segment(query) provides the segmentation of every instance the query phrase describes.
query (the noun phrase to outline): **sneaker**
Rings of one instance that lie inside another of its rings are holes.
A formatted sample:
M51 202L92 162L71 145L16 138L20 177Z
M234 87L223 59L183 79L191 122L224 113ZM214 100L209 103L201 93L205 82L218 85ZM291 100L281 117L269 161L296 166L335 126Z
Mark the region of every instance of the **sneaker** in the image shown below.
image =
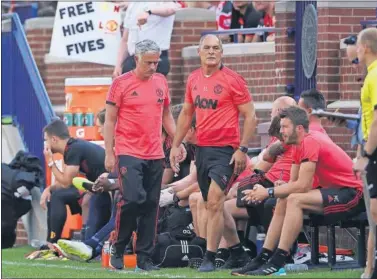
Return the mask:
M84 191L88 191L93 193L93 192L92 188L94 183L91 181L85 178L81 177L75 177L74 179L73 177L72 184L79 190Z
M246 252L243 252L242 254L236 257L235 257L231 255L229 258L221 268L222 269L232 269L241 268L247 265L251 260Z
M260 258L256 257L257 258L252 259L248 264L243 267L236 269L235 269L231 271L231 275L235 275L238 276L245 275L247 272L252 271L257 269L265 263L263 262L262 262Z
M202 264L203 260L202 258L191 258L189 261L188 266L189 268L193 268L196 269L200 268L201 264Z
M93 249L89 246L85 244L82 242L66 240L60 239L62 240L58 240L58 247L56 247L63 255L64 256L72 260L81 261L87 261L91 259L93 255Z
M281 267L274 264L273 264L269 261L258 268L258 269L251 271L246 272L245 275L258 276L265 276L273 274L279 272L279 271L281 268Z
M110 258L109 265L111 268L120 270L124 268L123 256L123 252L121 253L117 253L117 252L114 245L111 245L110 248Z
M137 265L135 269L135 272L146 271L155 271L160 270L160 268L154 265L150 259L149 259L142 261L138 261Z
M220 258L216 258L215 261L215 268L222 269L223 265L224 266L226 262L224 259Z
M211 272L215 271L216 267L215 269L215 264L211 261L206 258L204 258L202 263L199 269L197 270L200 272Z

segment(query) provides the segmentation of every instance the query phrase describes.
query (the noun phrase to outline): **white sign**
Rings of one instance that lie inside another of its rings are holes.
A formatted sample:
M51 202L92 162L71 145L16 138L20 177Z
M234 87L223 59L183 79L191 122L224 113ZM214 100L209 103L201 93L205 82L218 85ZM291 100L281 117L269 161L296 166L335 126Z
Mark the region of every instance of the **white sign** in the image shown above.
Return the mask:
M121 18L119 6L113 3L105 2L59 2L57 7L49 55L56 57L72 59L76 61L88 62L109 65L116 65L116 59L121 37L120 30Z

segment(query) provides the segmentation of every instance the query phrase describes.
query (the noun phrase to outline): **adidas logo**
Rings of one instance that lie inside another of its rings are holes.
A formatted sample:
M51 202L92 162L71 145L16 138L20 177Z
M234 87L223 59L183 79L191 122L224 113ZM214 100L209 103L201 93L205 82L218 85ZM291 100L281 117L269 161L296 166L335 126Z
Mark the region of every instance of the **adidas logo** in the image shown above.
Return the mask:
M130 95L133 96L138 96L138 93L136 91L132 91L134 92Z
M189 258L186 254L184 257L183 256L181 260L184 261L189 261Z

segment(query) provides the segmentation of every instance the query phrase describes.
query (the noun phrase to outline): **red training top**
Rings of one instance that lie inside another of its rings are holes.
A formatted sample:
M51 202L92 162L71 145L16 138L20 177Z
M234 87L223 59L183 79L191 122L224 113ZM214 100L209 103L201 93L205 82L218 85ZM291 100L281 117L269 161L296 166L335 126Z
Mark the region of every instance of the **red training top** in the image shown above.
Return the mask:
M143 159L151 160L164 158L164 154L162 146L162 118L164 107L169 106L170 100L168 86L166 78L161 74L157 73L153 75L147 80L142 80L137 77L133 71L131 71L120 76L114 80L108 93L106 103L114 105L118 107L117 122L115 132L115 151L116 155L127 155Z
M205 77L201 69L198 69L191 73L188 79L186 89L185 102L195 106L197 126L197 146L231 146L236 149L240 143L239 112L237 106L243 104L250 102L252 99L247 87L246 82L242 76L226 67L222 66L219 70L209 77Z

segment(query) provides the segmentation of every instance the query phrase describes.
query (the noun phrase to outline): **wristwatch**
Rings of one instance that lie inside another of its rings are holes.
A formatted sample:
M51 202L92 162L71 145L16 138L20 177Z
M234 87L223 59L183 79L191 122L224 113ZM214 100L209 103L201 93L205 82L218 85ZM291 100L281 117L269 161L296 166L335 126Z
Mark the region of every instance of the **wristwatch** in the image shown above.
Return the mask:
M369 159L371 158L371 154L370 156L365 150L363 146L360 150L361 157L365 157Z
M145 11L150 15L152 15L152 11L150 9L148 10Z
M268 194L270 198L274 198L275 197L274 194L274 188L268 188Z
M239 146L239 150L244 153L246 154L248 151L248 147L243 146Z

